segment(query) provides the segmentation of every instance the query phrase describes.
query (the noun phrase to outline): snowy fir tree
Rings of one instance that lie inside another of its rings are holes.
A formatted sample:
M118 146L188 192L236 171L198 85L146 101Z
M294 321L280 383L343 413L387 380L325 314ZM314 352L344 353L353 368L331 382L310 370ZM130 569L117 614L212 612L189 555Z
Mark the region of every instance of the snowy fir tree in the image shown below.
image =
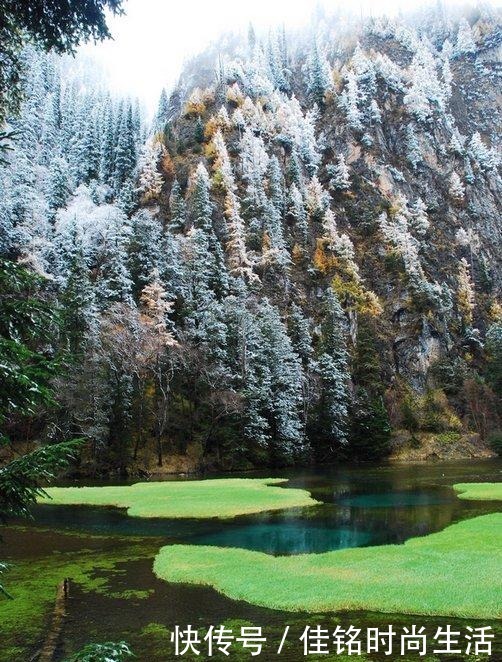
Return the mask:
M465 198L465 188L458 174L454 171L450 176L449 185L449 194L454 200L461 201Z
M323 415L323 432L326 438L325 443L330 447L347 444L349 389L350 375L348 365L348 356L346 344L346 321L343 311L335 294L328 290L324 299L325 316L322 328L322 351L317 361L317 369L321 382L321 399Z
M158 168L160 158L162 154L162 147L160 143L156 142L148 142L144 147L138 162L138 192L142 195L144 200L147 201L158 198L162 188L163 182L163 178Z
M338 155L336 164L329 167L328 172L331 176L330 183L330 188L337 190L347 190L350 186L350 179L349 170L344 158L343 154Z
M457 55L474 54L476 51L476 44L473 35L471 26L465 18L462 18L459 24L455 49Z
M182 231L185 226L187 218L186 206L184 198L182 194L180 185L177 179L173 183L169 199L170 216L169 229L175 232Z
M324 103L326 93L332 88L331 69L326 57L320 50L316 39L314 38L307 64L307 93L312 102L322 106Z

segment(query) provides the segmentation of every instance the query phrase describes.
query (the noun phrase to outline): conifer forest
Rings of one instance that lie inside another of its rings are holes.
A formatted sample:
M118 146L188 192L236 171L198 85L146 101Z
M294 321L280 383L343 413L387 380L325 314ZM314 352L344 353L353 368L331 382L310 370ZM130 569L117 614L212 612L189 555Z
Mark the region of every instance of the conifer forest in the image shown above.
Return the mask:
M325 501L312 474L335 467L390 467L396 462L480 463L475 477L455 469L455 508L486 509L409 526L406 534L380 536L373 521L372 538L338 547L367 547L373 571L391 582L396 562L371 553L372 547L430 533L449 553L453 528L496 517L492 494L465 494L465 484L501 478L497 455L502 453L502 251L500 151L502 22L498 3L415 3L395 14L317 8L308 25L229 32L186 60L174 84L162 88L154 112L139 98L114 90L93 58L77 49L82 42L109 38L104 11L127 14L128 2L0 2L0 396L0 518L4 523L26 516L34 502L53 496L53 506L36 505L35 512L86 512L80 504L127 507L130 518L241 517L292 507L315 510L312 504ZM346 604L309 594L311 571L282 556L267 570L269 548L222 542L164 547L153 538L156 581L213 586L222 600L242 600L256 606L234 616L256 624L266 607L287 612L380 611L381 595L359 595L353 586L331 589L355 596ZM291 491L261 480L251 507L238 477L205 494L199 508L167 515L162 500L170 494L139 491L136 503L126 484L173 485L171 476L247 475L254 476L310 476L292 481ZM411 584L404 604L396 608L390 583L381 611L496 618L497 593L479 580L480 602L468 596L464 609L437 584L438 600L424 607ZM96 629L97 640L123 641L70 660L123 660L133 651L143 661L176 659L155 653L149 624L143 638ZM140 565L154 554L137 540L121 541L112 552ZM265 566L252 591L237 589L231 572L256 564ZM58 475L64 484L119 484L123 487L82 488L81 498L44 487ZM9 562L0 564L1 585L9 609L18 579ZM75 631L58 655L37 660L62 660L93 638ZM298 604L265 581L284 572L284 584L294 574ZM343 563L335 545L315 542L320 564ZM28 652L10 637L0 660L29 660ZM495 518L476 530L472 539L494 534ZM466 583L478 563L465 552ZM220 550L208 577L205 553ZM117 561L106 556L101 572ZM84 554L78 575L88 573Z
M12 444L82 436L91 442L79 468L86 473L135 470L184 461L192 467L243 468L352 458L375 459L390 453L392 430L460 435L472 431L483 441L499 427L496 402L502 346L499 296L500 276L499 180L497 145L500 110L497 101L499 31L495 16L480 12L475 26L433 12L402 23L383 19L364 22L321 21L316 32L293 39L279 29L260 39L251 28L247 39L230 39L224 53L205 52L188 65L170 96L163 91L153 123L145 123L138 100L116 98L92 80L92 71L71 67L68 59L27 46L23 53L23 101L8 126L19 135L6 155L0 179L1 250L4 259L16 261L37 278L36 293L58 312L39 349L60 363L54 382L56 406L18 418L15 409L5 422Z

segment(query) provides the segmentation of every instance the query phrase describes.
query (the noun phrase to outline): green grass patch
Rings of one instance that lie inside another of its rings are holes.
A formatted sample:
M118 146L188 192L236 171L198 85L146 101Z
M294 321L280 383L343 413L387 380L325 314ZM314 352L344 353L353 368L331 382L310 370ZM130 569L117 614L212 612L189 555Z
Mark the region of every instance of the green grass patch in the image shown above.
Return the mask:
M163 547L155 559L154 572L160 578L172 582L209 585L231 598L266 607L288 611L320 612L346 610L365 610L381 612L484 618L495 618L501 614L500 588L502 561L502 512L459 522L438 533L409 540L404 544L339 550L327 553L276 557L250 550L201 546L177 545Z
M460 483L453 485L453 488L457 493L458 498L472 500L502 500L502 483Z
M198 518L229 518L241 515L288 508L314 505L318 503L303 489L285 489L277 485L288 481L281 479L251 479L231 478L195 481L139 483L129 486L78 487L54 487L46 490L50 498L41 498L40 502L69 505L114 506L127 509L127 514L133 517Z

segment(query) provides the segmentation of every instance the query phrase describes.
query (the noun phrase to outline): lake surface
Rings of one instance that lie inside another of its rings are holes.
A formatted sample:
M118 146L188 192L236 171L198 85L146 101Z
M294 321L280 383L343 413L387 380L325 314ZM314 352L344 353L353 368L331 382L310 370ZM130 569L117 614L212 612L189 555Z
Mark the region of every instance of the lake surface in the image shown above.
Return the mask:
M230 600L209 588L172 585L157 580L151 570L154 551L164 544L181 543L242 547L277 555L315 553L344 548L403 542L409 538L440 530L457 521L501 509L498 503L459 500L450 486L458 482L499 482L502 478L502 460L478 460L449 463L355 467L336 467L320 470L273 471L266 474L290 479L284 488L297 487L307 490L321 503L317 506L266 513L227 520L173 520L130 518L120 509L46 505L35 508L35 522L6 528L1 558L26 565L28 575L45 564L86 549L96 559L129 544L142 545L148 550L144 558L125 558L110 568L97 571L94 578L106 588L97 592L76 582L72 587L59 656L60 660L87 641L127 640L140 659L154 662L175 659L168 632L177 624L184 627L189 623L201 629L222 624L257 625L269 630L271 644L257 660L278 659L276 650L286 623L297 633L296 646L286 646L279 659L296 660L303 658L303 650L297 640L304 626L321 624L332 629L335 624L343 623L361 627L420 623L431 629L442 623L454 624L455 619L430 618L375 614L286 614ZM32 653L41 641L27 634L26 649ZM12 659L1 655L9 642L3 645L0 623L0 662ZM243 659L250 659L249 651L244 651ZM202 655L183 659L207 659ZM373 655L366 659L390 659Z
M165 537L167 542L240 547L276 554L318 553L343 548L403 542L409 538L440 530L451 523L475 515L478 511L489 512L497 510L496 503L486 504L458 499L451 485L457 482L498 481L502 478L498 461L490 462L403 466L386 466L375 468L346 467L314 472L274 472L290 479L283 487L299 487L310 492L321 505L244 516L226 520L210 519L202 520L156 519L129 517L124 510L106 507L42 505L34 509L36 525L101 534Z

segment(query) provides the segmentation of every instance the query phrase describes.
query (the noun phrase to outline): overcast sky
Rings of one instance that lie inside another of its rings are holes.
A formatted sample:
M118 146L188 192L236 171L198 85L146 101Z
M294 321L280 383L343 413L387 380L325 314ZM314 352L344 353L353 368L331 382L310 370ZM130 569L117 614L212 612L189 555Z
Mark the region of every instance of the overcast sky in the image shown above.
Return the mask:
M418 0L323 0L227 0L124 0L125 15L120 17L110 17L109 24L114 39L97 45L86 45L83 50L101 63L106 71L110 86L116 91L140 97L148 110L153 113L163 85L168 88L176 81L186 58L200 51L210 42L215 40L221 32L229 30L246 30L250 22L258 29L272 25L284 24L288 27L296 27L307 22L318 4L324 6L328 12L340 5L347 7L350 3L355 11L374 14L379 11L391 14L418 4L429 4Z

